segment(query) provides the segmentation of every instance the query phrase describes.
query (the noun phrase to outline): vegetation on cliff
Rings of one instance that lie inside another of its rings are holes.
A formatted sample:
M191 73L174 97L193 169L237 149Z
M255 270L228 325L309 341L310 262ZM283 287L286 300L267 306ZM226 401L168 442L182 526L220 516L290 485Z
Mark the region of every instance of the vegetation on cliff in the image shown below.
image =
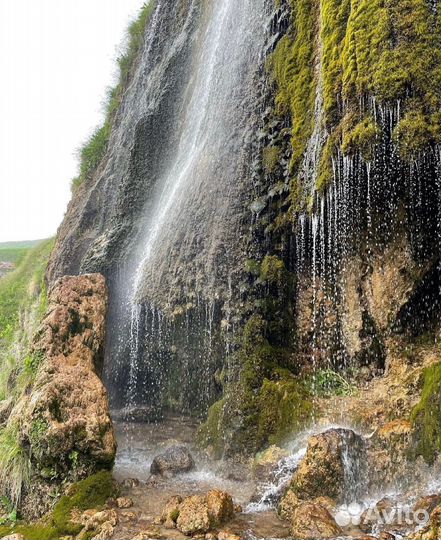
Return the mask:
M156 0L151 0L144 4L136 20L131 23L127 31L127 44L124 51L117 59L118 75L118 81L116 85L108 90L104 106L105 118L103 125L98 127L89 137L79 151L79 175L72 182L72 188L76 190L83 182L91 179L105 155L107 150L112 128L116 113L129 83L132 72L135 67L144 42L145 31L156 4Z
M422 455L427 462L433 463L437 455L441 453L441 362L426 368L424 375L424 386L419 404L413 409L411 417L414 426L416 443L415 454Z
M436 9L427 0L393 0L386 2L367 0L322 0L318 2L288 0L291 8L291 24L287 34L279 43L268 63L269 69L277 88L276 108L280 115L290 115L292 127L292 161L291 168L294 186L307 145L316 123L321 121L314 104L318 91L321 95L325 126L318 126L327 133L327 139L321 150L320 168L316 180L319 189L323 189L332 179L332 160L338 149L348 154L360 153L368 160L372 159L381 132L379 108L399 110L399 119L393 127L393 137L398 144L403 158L410 159L431 146L441 143L441 20Z
M0 280L0 400L5 399L12 389L8 384L12 372L17 369L15 376L16 381L20 371L32 368L32 362L29 358L27 349L30 337L45 310L46 300L46 287L44 277L46 267L53 244L53 240L48 240L40 243L26 254L14 271Z

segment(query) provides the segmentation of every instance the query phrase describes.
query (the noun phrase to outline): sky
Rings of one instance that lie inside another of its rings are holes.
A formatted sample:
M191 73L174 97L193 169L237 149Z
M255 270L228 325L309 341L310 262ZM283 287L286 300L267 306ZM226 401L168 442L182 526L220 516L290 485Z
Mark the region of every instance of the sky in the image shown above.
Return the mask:
M63 217L70 195L70 182L77 172L76 150L103 118L102 105L107 87L114 82L116 73L115 60L124 42L125 31L130 21L135 17L145 0L0 0L0 63L1 69L0 92L0 241L25 240L47 238L54 235Z

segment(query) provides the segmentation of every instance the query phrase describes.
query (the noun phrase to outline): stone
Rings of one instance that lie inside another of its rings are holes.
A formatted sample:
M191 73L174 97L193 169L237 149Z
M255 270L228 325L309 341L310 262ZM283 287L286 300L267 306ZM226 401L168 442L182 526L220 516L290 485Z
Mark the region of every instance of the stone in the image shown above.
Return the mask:
M231 519L234 515L234 504L231 496L226 492L218 490L212 490L207 493L206 499L212 527L216 527L223 523L224 523Z
M159 529L155 527L151 527L153 528L143 530L134 536L133 535L133 540L152 540L159 539L163 537Z
M12 411L9 421L17 423L20 427L19 437L23 446L28 448L33 457L33 467L35 472L34 487L27 495L27 501L24 501L25 517L41 514L49 509L52 499L43 500L37 483L48 484L53 481L38 473L47 469L55 470L58 483L69 479L75 475L75 479L88 476L104 468L112 468L116 452L116 440L110 415L106 390L99 376L102 366L108 296L104 276L97 274L73 277L66 276L58 280L48 294L48 311L32 341L31 354L40 360L35 381L29 394L23 395Z
M169 448L162 454L155 457L151 465L150 471L153 475L172 476L179 473L187 472L194 468L195 464L192 455L186 447L181 445L176 445Z
M168 501L165 506L160 519L160 523L163 523L165 527L171 529L176 527L176 522L180 512L180 505L182 502L182 498L179 496L172 496Z
M241 536L238 535L234 533L227 531L219 531L218 535L217 536L218 540L241 540Z
M302 502L294 492L293 490L289 489L282 498L279 505L278 512L281 518L287 520L285 521L291 522L293 518L294 513L297 508Z
M254 460L253 467L253 475L261 482L267 478L269 478L281 460L289 456L289 452L274 445L272 445L264 451L257 454Z
M108 540L113 537L114 531L114 526L110 523L112 522L105 522L99 527L99 531L98 534L93 537L93 539L98 540Z
M410 540L441 540L441 506L437 506L432 512L430 516L430 521L428 525L412 534L409 537Z
M132 507L133 505L133 500L129 497L120 497L116 499L116 504L118 508L123 509L127 509Z
M84 523L84 527L87 531L99 529L104 523L109 524L113 527L118 524L118 516L115 510L111 509L113 510L94 511L93 510L91 514L83 513L83 516L87 516Z
M325 508L315 504L306 502L302 502L295 510L291 522L291 534L298 540L317 540L337 537L342 531L329 512Z
M25 540L24 536L18 533L14 533L16 534L9 535L2 538L2 540Z
M132 488L137 487L141 484L140 483L139 479L133 478L125 478L120 484L123 489L134 489Z
M207 503L205 497L194 495L195 496L188 497L180 504L179 511L179 515L176 521L177 528L186 535L193 535L199 533L207 533L211 528L211 521Z
M175 496L169 499L161 515L160 521L167 528L176 528L186 535L206 534L234 517L234 504L231 496L226 492L218 490L211 490L205 496L199 495L190 496L183 499L179 496Z
M436 507L441 505L441 494L434 494L436 495L431 495L423 497L417 501L413 507L413 511L416 512L419 510L425 510L430 514L434 511Z
M378 537L379 540L396 540L396 538L393 534L386 531L384 531L380 533Z
M310 437L306 454L293 477L291 487L298 497L303 500L311 500L320 497L330 497L338 503L343 501L348 492L349 486L345 486L345 452L349 449L354 455L354 462L363 463L361 455L364 449L362 438L351 430L345 429L332 429L323 433Z
M137 519L137 515L135 512L131 511L121 511L119 515L119 521L125 523L138 520Z

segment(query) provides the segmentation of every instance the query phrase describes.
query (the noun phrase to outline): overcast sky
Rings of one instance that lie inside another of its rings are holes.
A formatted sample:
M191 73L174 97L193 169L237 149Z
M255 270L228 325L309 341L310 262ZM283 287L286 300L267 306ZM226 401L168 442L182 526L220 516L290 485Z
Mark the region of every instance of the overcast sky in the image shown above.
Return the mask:
M38 239L54 235L63 215L70 196L70 182L77 170L76 150L102 118L102 104L106 87L113 83L115 72L115 60L128 24L143 4L145 0L0 0L0 64L1 68L0 99L0 241Z

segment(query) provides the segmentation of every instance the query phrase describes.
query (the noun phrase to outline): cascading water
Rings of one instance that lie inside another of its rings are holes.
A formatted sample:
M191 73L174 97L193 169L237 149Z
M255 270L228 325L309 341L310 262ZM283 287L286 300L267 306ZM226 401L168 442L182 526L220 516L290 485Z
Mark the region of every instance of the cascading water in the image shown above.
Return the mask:
M132 408L142 406L162 408L162 395L175 380L188 409L205 410L216 390L213 375L221 365L213 350L219 346L219 323L233 294L231 277L223 272L231 266L227 260L244 256L233 247L241 226L243 205L248 189L243 180L252 132L256 77L263 60L263 48L268 18L265 14L265 2L223 0L207 3L193 2L190 10L199 24L192 34L191 58L184 88L173 119L175 130L170 146L150 189L150 197L141 212L130 254L116 283L117 294L112 315L115 325L122 329L118 340L110 338L109 357L118 359L106 373L110 389L117 388L115 406ZM167 7L159 2L155 14L160 25Z

